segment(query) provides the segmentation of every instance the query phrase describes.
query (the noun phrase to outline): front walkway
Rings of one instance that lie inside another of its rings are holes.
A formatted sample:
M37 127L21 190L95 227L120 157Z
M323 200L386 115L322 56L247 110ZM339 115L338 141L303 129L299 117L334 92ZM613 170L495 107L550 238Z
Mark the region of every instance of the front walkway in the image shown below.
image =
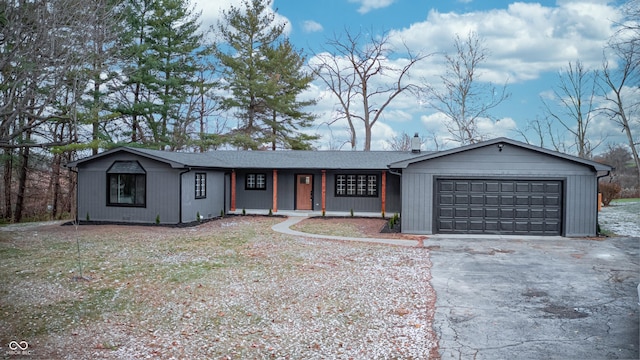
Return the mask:
M352 241L373 243L411 247L423 246L419 240L403 240L395 239L373 238L363 238L349 237L314 234L292 230L290 227L307 218L308 217L299 215L297 216L290 216L284 221L273 226L272 229L278 232L290 235L310 238L314 238L343 241Z

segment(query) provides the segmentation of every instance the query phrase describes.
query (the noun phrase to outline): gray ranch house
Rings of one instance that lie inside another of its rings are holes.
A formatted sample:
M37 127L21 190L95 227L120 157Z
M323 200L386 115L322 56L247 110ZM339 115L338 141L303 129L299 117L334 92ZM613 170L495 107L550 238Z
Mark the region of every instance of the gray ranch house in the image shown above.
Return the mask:
M597 231L597 186L599 177L608 175L612 168L606 165L504 138L497 139L439 152L420 152L419 148L406 152L384 151L213 151L205 153L183 153L125 147L117 148L67 164L78 175L77 220L109 222L180 224L242 212L321 214L342 213L401 214L403 232L414 234L506 234L567 236L572 237L595 236Z

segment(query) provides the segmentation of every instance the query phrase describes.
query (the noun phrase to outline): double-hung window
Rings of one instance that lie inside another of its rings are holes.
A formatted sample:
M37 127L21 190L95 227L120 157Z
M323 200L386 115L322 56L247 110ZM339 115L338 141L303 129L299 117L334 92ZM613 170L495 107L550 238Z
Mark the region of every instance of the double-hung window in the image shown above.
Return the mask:
M335 179L335 188L336 196L341 197L378 197L377 185L378 181L378 176L373 174L338 174Z
M266 190L266 174L262 173L250 173L246 174L245 185L245 190Z
M195 176L195 198L197 199L201 199L206 198L206 173L196 173Z
M111 206L125 206L142 207L146 206L146 172L137 161L115 161L107 172L107 204Z

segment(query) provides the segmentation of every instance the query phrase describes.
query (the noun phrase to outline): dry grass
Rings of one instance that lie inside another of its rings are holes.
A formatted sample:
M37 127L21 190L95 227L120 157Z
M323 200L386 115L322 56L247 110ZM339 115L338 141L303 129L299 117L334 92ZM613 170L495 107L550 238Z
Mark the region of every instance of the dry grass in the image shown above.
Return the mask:
M430 284L430 263L427 250L356 243L341 243L288 236L271 231L271 226L282 219L272 218L232 217L191 228L178 229L157 227L116 226L72 226L42 225L5 227L0 232L0 277L4 279L0 292L0 343L4 348L11 341L28 341L31 358L104 359L170 358L183 359L207 358L308 359L335 358L408 358L421 359L437 356L436 341L431 325L435 296ZM78 275L76 239L80 240L84 273L91 281L73 281Z

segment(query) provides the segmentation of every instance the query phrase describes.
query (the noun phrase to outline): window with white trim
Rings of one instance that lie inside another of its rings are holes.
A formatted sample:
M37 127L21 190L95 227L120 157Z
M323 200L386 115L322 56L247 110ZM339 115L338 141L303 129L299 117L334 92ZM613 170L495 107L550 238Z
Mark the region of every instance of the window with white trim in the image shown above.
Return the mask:
M195 198L197 199L201 199L206 198L206 173L196 173L195 176Z
M245 190L266 190L266 174L262 173L250 173L246 174L245 183Z
M343 196L346 197L378 197L378 176L371 174L338 174L335 178L335 194L339 197Z

